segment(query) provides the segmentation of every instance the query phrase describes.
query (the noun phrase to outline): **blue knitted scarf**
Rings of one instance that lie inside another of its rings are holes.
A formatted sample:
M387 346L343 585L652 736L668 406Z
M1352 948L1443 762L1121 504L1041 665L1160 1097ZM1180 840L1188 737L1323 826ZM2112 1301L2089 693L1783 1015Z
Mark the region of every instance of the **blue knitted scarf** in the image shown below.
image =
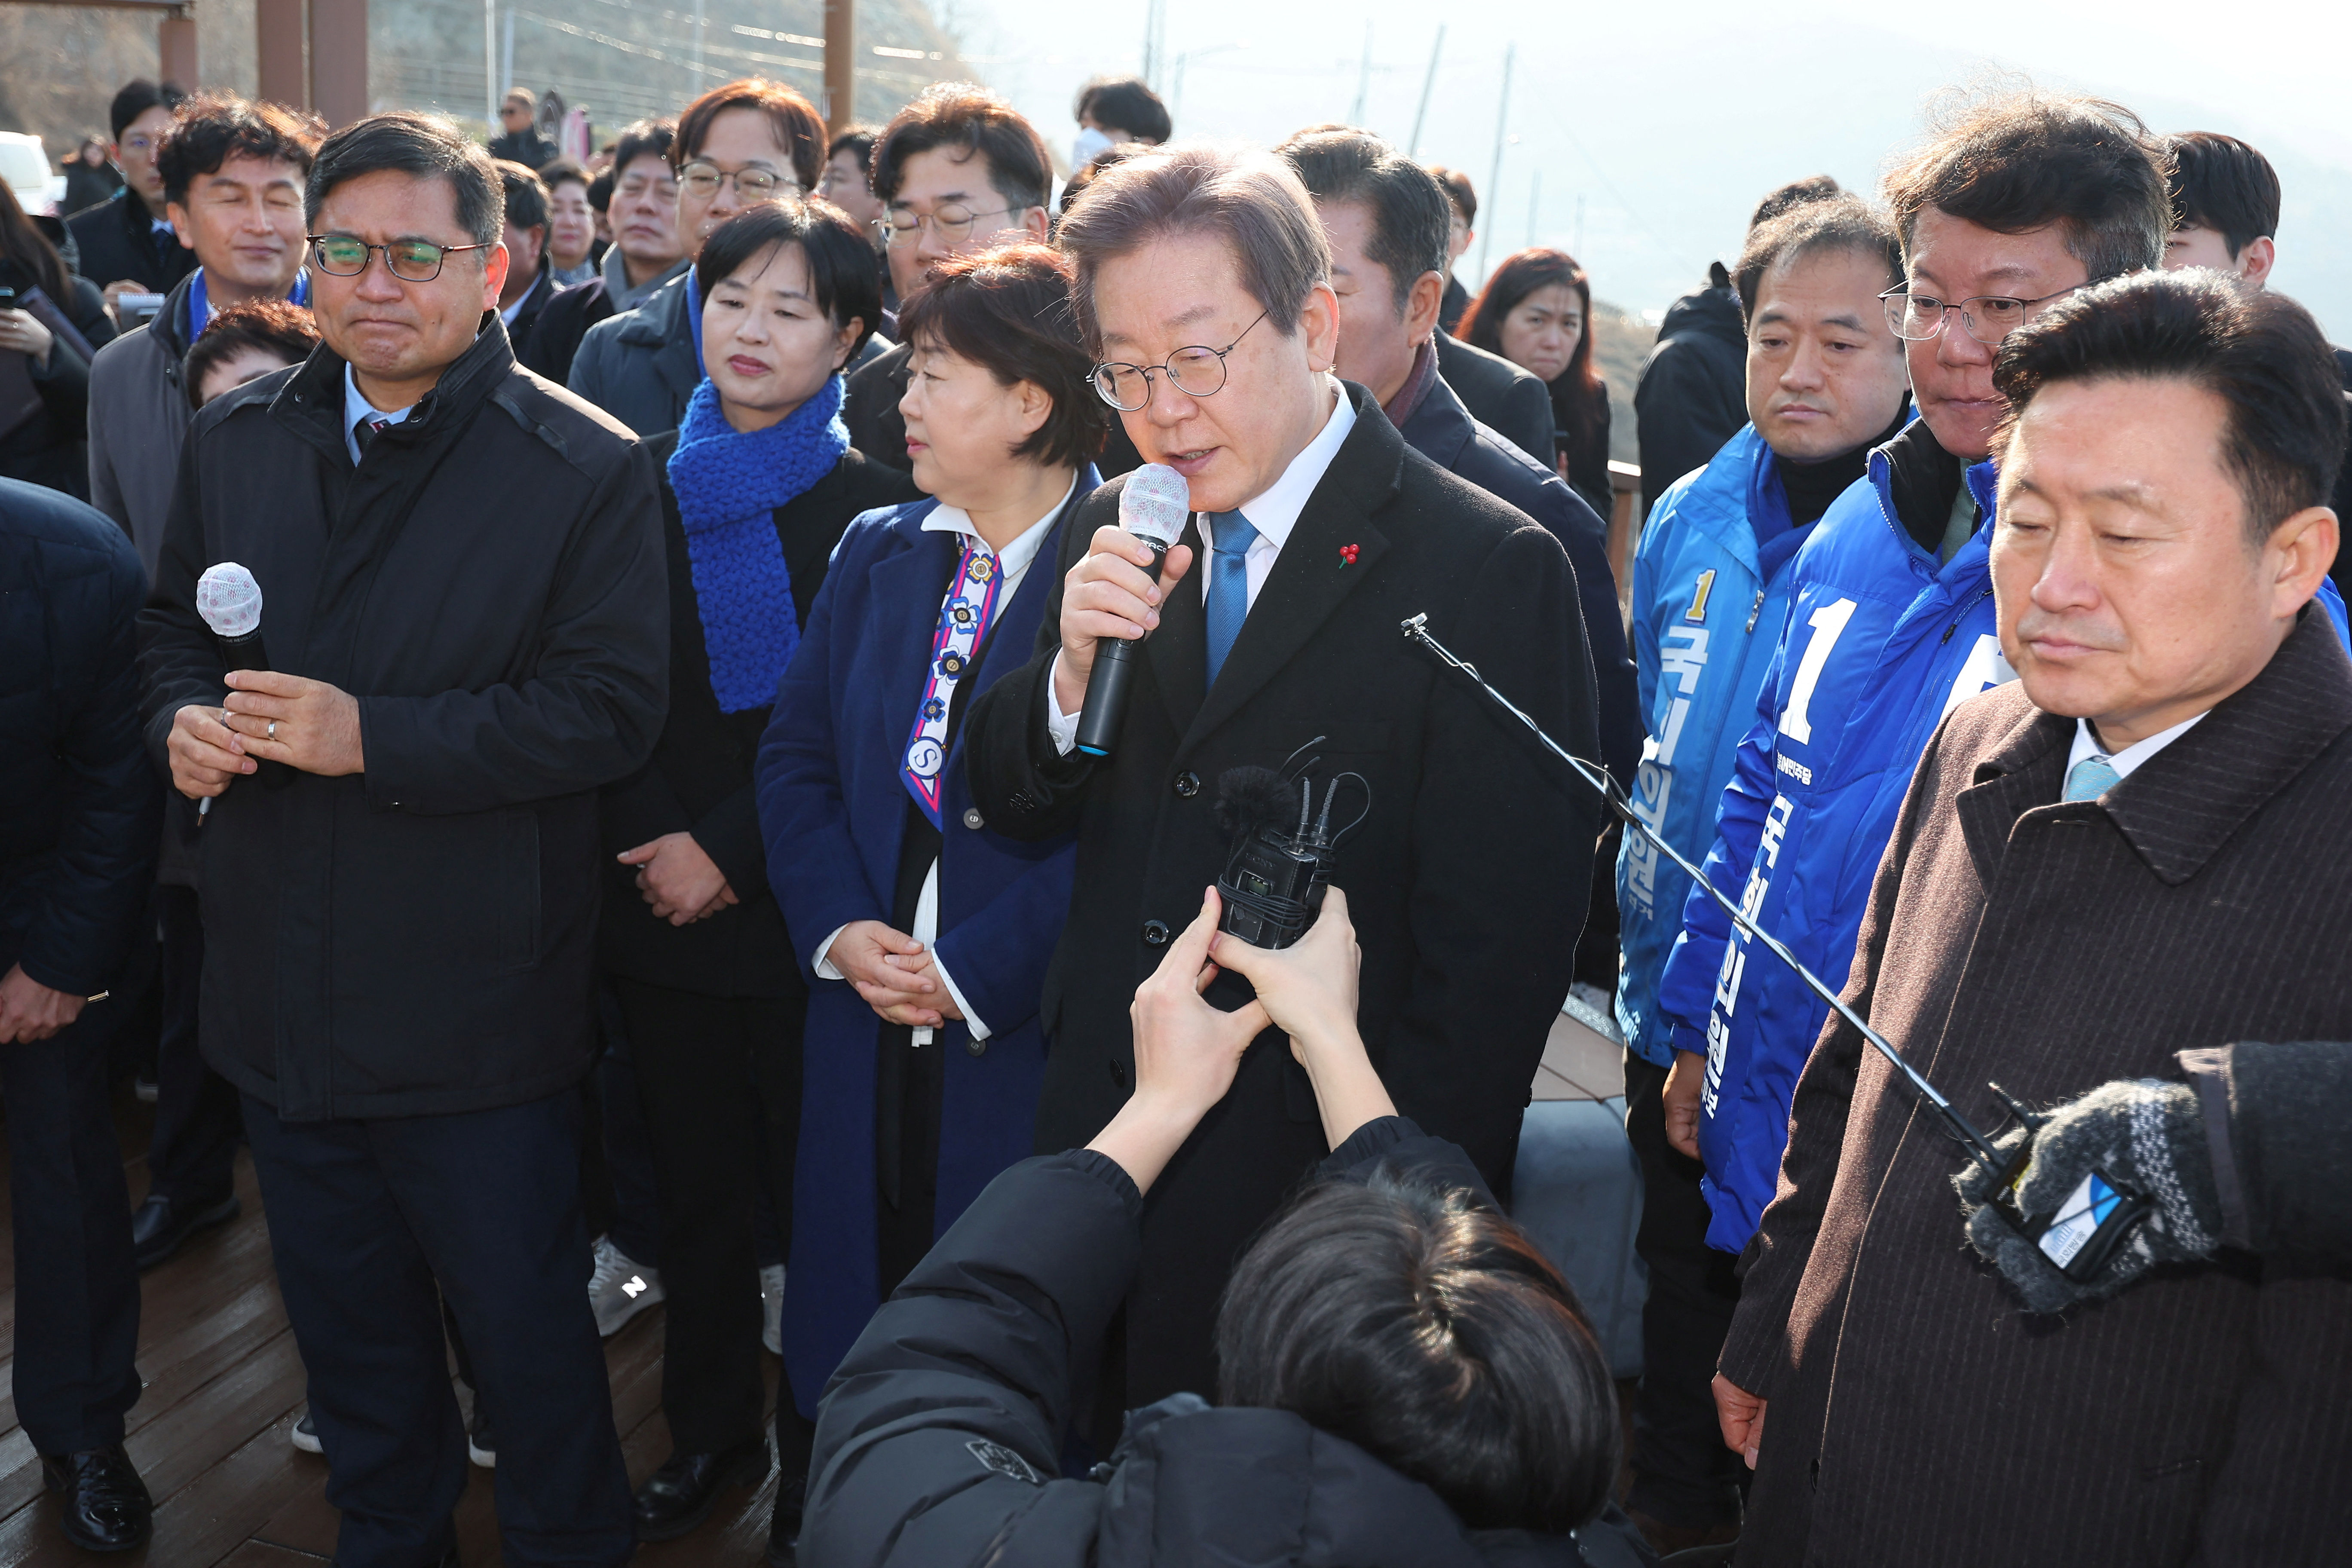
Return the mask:
M839 462L850 441L841 418L845 380L836 374L807 402L772 427L751 433L736 432L725 420L712 382L703 379L691 398L667 471L681 515L715 696L723 712L770 706L800 637L790 574L771 513L804 492Z

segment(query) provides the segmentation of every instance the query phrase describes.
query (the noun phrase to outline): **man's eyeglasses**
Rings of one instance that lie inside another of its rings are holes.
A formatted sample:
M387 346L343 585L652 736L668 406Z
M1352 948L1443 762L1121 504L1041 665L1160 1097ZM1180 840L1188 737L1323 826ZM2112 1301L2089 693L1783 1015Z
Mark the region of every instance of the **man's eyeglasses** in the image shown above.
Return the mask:
M2082 283L2032 300L1983 295L1951 303L1928 295L1911 292L1902 284L1880 295L1891 331L1906 342L1923 342L1935 338L1943 330L1948 312L1958 311L1963 330L1976 342L1989 347L1998 346L2008 335L2032 319L2042 306L2088 285Z
M308 236L314 265L321 273L341 277L358 277L366 271L371 251L383 251L390 275L402 280L423 283L436 280L448 255L490 247L488 244L445 246L420 240L397 240L382 245L369 243L354 236L337 234Z
M747 203L761 201L786 195L799 195L803 189L796 180L755 166L728 173L709 163L690 163L680 171L677 181L679 189L701 201L714 197L721 184L731 181L738 199Z
M1009 208L977 213L958 204L945 204L929 214L919 214L908 209L894 209L875 223L887 246L914 245L922 226L928 223L942 243L951 247L961 245L970 238L977 223L983 218L1009 216L1014 209Z
M1147 366L1120 363L1105 363L1096 365L1092 381L1104 402L1123 412L1139 411L1149 405L1151 396L1151 377L1155 372L1165 374L1172 386L1191 398L1207 397L1221 390L1227 378L1226 357L1269 311L1264 310L1222 350L1196 344L1176 350L1161 364Z

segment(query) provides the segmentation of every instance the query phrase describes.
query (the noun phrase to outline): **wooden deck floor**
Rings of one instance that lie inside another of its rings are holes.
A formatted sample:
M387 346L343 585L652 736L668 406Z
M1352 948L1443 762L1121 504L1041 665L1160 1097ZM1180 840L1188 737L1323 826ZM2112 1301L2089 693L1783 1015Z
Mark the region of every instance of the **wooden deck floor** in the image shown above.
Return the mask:
M75 1550L58 1533L55 1503L43 1491L37 1460L0 1379L0 1567L86 1568L101 1562L165 1568L313 1568L332 1557L338 1514L324 1500L325 1461L293 1449L288 1433L304 1410L305 1379L271 1271L267 1224L247 1157L239 1154L240 1218L202 1237L143 1279L139 1367L146 1388L130 1415L127 1448L157 1501L153 1541L141 1552L104 1560ZM643 1480L669 1453L659 1405L663 1310L653 1308L604 1344L616 1417L633 1483ZM693 1536L641 1550L635 1561L651 1568L747 1568L764 1560L774 1477L755 1492L740 1492ZM460 1555L467 1568L486 1568L499 1562L489 1472L473 1468L457 1512ZM115 1110L134 1203L144 1194L150 1112L123 1088ZM14 1328L14 1281L9 1248L0 1245L0 1335Z
M338 1515L324 1500L325 1461L292 1449L288 1434L304 1408L305 1379L272 1275L266 1217L247 1157L237 1162L242 1215L143 1278L139 1368L147 1386L129 1417L128 1449L157 1501L154 1539L143 1552L110 1561L163 1568L301 1568L331 1559ZM37 1460L0 1377L0 1568L84 1568L101 1561L68 1547L57 1529L55 1504L43 1493ZM663 1310L652 1308L604 1345L615 1414L633 1484L643 1480L669 1453L659 1405ZM649 1568L749 1568L763 1561L775 1479L751 1493L739 1493L695 1535L641 1550L636 1560ZM1554 1029L1534 1087L1536 1099L1602 1099L1623 1091L1618 1049L1563 1015ZM461 1557L467 1568L488 1568L499 1562L490 1473L474 1468L457 1512ZM121 1086L115 1113L134 1204L144 1195L150 1111ZM0 1336L14 1328L14 1280L9 1248L0 1245Z

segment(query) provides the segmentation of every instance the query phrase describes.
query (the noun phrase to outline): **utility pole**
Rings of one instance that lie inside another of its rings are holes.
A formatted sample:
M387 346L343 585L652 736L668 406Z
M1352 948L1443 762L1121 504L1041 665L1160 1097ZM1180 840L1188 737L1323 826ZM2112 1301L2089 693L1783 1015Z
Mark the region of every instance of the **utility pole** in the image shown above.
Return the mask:
M1490 202L1499 195L1500 173L1507 134L1510 88L1516 48L1514 44L1507 47L1498 109L1497 132L1488 188ZM1490 225L1480 242L1479 274L1482 285L1486 276L1494 226Z
M486 121L494 138L500 131L499 112L502 95L498 68L497 0L483 0L484 44L484 59L486 81Z
M502 56L500 79L505 88L510 89L516 80L514 61L515 50L516 14L510 4L503 17Z
M1540 198L1541 174L1538 169L1532 177L1528 223L1527 248L1534 248L1537 244L1538 225Z
M1416 157L1425 118L1440 62L1446 29L1442 23L1435 35L1408 149L1408 157Z
M1353 104L1348 122L1361 129L1364 124L1365 114L1372 60L1373 23L1368 19L1365 27L1365 39L1360 68L1359 84Z
M836 133L855 121L855 54L856 48L855 0L824 0L825 118L829 133Z

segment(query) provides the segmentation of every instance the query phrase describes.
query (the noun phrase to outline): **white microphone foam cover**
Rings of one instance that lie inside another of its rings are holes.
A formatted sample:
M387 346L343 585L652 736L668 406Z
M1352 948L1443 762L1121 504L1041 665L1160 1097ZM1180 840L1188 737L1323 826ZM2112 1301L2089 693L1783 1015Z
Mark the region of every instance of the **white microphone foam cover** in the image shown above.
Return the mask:
M215 635L226 638L243 637L257 630L261 620L262 593L251 572L237 563L223 562L205 569L197 584L196 599L199 614Z
M1181 538L1191 510L1188 481L1178 470L1162 464L1145 464L1129 474L1119 502L1120 525L1126 531L1171 547Z

